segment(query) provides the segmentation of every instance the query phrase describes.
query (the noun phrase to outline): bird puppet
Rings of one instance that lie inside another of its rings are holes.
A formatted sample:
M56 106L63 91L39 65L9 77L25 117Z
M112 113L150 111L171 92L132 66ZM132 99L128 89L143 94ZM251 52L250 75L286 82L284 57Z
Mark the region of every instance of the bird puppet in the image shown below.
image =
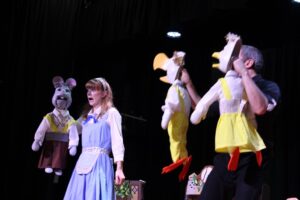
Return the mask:
M256 129L256 124L255 117L252 111L251 111L240 75L233 69L233 63L234 59L239 57L239 54L242 44L241 38L237 35L229 32L226 36L227 43L222 51L213 53L212 57L219 59L219 64L213 64L213 67L217 68L225 74L225 77L219 79L200 100L197 104L195 109L191 115L190 121L194 124L198 124L204 119L210 106L213 102L218 101L219 105L220 116L217 124L215 136L215 152L230 153L230 159L228 165L228 171L235 171L238 165L240 153L252 152L256 153L257 162L260 167L262 160L262 155L260 150L266 148L265 144Z
M162 129L167 129L169 137L170 146L170 150L173 163L167 166L162 168L162 174L168 173L182 165L183 165L182 170L179 175L179 179L180 181L184 180L189 168L193 156L188 156L188 152L186 147L187 143L187 132L189 124L189 117L191 106L191 101L188 92L183 83L180 79L181 73L184 63L185 52L181 51L175 51L170 59L165 53L160 53L156 55L154 59L153 66L154 70L161 69L167 72L167 75L160 78L160 80L171 85L168 90L164 105L162 106L163 114L161 124Z

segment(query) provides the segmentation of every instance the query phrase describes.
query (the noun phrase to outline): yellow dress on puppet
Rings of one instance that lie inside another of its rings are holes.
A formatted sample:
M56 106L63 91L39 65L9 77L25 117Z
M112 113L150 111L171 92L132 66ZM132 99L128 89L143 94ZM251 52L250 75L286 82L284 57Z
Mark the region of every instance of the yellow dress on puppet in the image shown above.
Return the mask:
M219 101L220 117L216 128L215 143L215 152L230 153L231 157L228 166L228 170L232 171L236 170L238 163L240 153L252 152L256 152L257 162L260 167L262 160L261 150L266 147L262 139L256 129L256 122L252 112L249 108L241 77L232 68L232 58L238 55L242 44L239 36L229 33L227 36L227 44L221 52L214 53L213 57L218 58L221 63L213 66L219 68L222 72L226 73L225 77L218 80L202 98L198 103L194 111L191 116L191 122L194 124L198 124L201 120L205 118L207 112L211 104L216 101Z
M185 52L174 52L173 58L169 58L163 53L157 54L154 60L154 69L160 68L167 71L167 76L161 77L160 80L167 83L172 84L168 91L165 101L165 105L161 108L164 112L161 123L161 127L168 130L169 139L170 145L170 150L173 163L163 168L162 174L167 173L175 169L181 165L184 166L179 176L180 181L184 179L188 171L191 161L192 157L188 156L188 152L186 147L187 143L187 133L189 122L189 117L191 106L191 101L187 90L179 79L182 67L184 64L184 60Z
M171 156L173 161L176 161L180 159L185 158L188 156L188 152L186 148L187 141L186 138L187 131L189 122L185 112L183 95L179 88L180 87L182 87L177 84L175 84L171 86L170 90L175 89L178 96L179 102L180 110L174 113L170 120L168 124L168 133L170 142L170 146ZM171 90L170 92L169 90L168 95L172 94Z
M216 129L215 146L215 152L232 152L235 148L239 148L240 153L249 152L256 152L261 150L265 148L264 142L256 130L255 125L250 122L243 111L244 107L246 105L246 100L241 97L243 96L236 96L233 98L231 90L234 88L235 89L234 93L242 95L243 91L243 87L239 76L234 76L235 72L231 71L226 77L219 79L220 83L224 97L224 99L221 98L220 106L222 110L218 122ZM230 81L228 79L233 79L230 80L231 85L227 83ZM227 77L230 74L233 77Z

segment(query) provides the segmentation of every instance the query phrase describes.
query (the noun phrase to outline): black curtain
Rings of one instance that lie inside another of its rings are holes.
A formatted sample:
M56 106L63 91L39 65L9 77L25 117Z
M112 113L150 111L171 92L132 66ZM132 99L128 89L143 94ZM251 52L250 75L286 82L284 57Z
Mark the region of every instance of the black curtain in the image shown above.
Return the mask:
M2 162L4 178L1 199L62 199L78 155L68 158L68 164L63 176L57 179L37 169L39 153L31 150L34 134L43 116L53 109L51 99L54 91L51 80L57 74L65 78L74 77L77 81L77 85L73 92L73 102L70 108L70 112L74 118L78 117L86 99L84 83L91 78L102 76L110 82L114 93L114 101L123 118L123 131L126 150L125 157L125 174L128 179L145 180L145 199L183 199L186 182L178 182L178 171L161 176L161 168L171 163L167 132L160 129L161 109L169 86L159 81L159 77L165 73L152 70L153 57L159 52L164 52L171 56L174 50L182 50L187 52L186 65L200 94L204 94L211 85L215 82L219 75L216 71L210 68L212 61L209 55L224 46L224 35L229 31L237 32L242 36L244 43L255 45L263 51L266 61L266 67L263 73L265 77L277 82L282 90L282 100L276 114L276 120L265 122L272 125L267 131L272 132L275 140L275 154L268 181L271 188L272 199L283 199L290 193L299 194L299 156L297 152L297 130L296 116L299 112L296 95L300 90L298 81L300 60L299 33L296 28L299 23L299 6L283 1L252 1L231 1L227 5L219 1L147 0L49 0L41 1L12 0L3 2L1 9L2 29L2 63L0 79L1 97L2 152L4 158ZM198 126L190 125L188 136L188 148L193 160L190 171L198 173L204 165L211 164L214 153L214 133L217 117L209 117ZM165 38L164 32L170 27L182 29L186 34L180 39Z

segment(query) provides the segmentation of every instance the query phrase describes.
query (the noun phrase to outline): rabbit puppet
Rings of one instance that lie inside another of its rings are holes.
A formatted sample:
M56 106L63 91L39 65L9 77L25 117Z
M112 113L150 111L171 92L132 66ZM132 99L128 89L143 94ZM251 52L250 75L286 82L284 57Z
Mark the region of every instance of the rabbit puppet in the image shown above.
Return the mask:
M38 151L41 149L40 159L38 164L38 168L44 169L46 173L51 173L54 171L57 176L61 176L63 172L61 171L65 168L68 151L71 156L74 156L77 152L77 148L79 141L78 130L77 132L76 122L70 114L68 110L72 102L72 98L71 93L72 89L76 86L76 80L72 78L69 78L64 82L63 78L59 76L55 76L52 80L55 90L54 94L52 98L52 103L54 107L54 110L44 116L34 136L34 141L32 145L32 151Z

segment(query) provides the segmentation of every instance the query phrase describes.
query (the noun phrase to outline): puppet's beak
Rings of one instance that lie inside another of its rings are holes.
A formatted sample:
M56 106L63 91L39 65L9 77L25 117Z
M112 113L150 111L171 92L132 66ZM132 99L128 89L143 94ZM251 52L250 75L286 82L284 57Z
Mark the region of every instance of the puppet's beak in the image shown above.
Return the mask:
M212 55L213 58L219 59L220 57L220 53L218 52L214 52ZM215 68L219 68L220 64L218 63L213 63L212 67Z
M153 69L155 70L159 68L159 69L166 70L164 66L164 65L169 58L165 55L167 54L161 53L160 53L156 55L153 62Z
M220 52L214 52L212 55L213 58L219 59L220 57Z
M162 82L169 83L168 78L167 80L167 76L162 76L164 77L160 77L160 79Z

